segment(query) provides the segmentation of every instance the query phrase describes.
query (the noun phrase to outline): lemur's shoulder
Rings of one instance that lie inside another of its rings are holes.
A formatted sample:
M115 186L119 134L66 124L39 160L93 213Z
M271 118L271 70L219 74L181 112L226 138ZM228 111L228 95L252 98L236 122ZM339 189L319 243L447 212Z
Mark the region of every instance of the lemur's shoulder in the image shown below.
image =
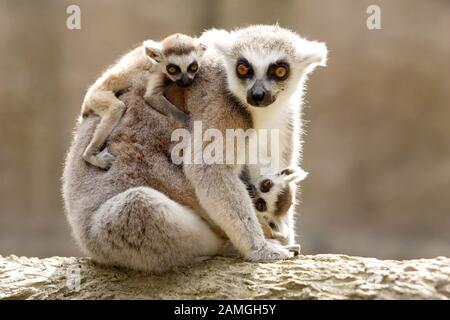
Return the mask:
M201 67L192 86L186 90L186 103L188 111L194 119L206 121L211 126L216 126L215 128L220 130L229 129L247 129L252 127L252 120L247 108L239 103L228 90L226 72L222 63L216 59L208 58L202 60Z

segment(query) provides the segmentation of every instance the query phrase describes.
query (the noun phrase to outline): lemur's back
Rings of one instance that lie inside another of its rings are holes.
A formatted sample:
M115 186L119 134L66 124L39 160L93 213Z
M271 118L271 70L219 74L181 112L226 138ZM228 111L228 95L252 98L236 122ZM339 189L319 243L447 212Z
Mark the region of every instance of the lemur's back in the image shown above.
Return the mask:
M183 168L172 163L170 152L172 146L171 135L177 124L148 106L143 100L144 86L142 82L119 98L126 103L127 110L118 126L107 141L107 146L117 157L109 171L101 170L86 163L81 156L92 135L98 121L98 117L91 117L83 120L76 129L73 142L68 154L63 175L63 193L66 211L76 239L83 245L90 216L108 199L132 187L149 186L165 194L173 200L194 208L199 206L194 190L184 175ZM248 114L236 107L225 93L224 72L221 67L213 61L205 61L192 86L181 90L185 90L185 110L191 114L192 120L203 120L205 128L213 126L222 129L239 127L245 129L252 125ZM221 105L216 109L214 105ZM184 100L178 96L179 101Z

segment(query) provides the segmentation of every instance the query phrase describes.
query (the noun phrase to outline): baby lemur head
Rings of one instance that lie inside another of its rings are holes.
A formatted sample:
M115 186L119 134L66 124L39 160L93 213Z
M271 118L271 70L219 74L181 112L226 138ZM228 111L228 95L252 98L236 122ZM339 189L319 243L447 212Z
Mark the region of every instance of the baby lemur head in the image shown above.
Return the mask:
M288 168L283 170L279 173L271 176L261 176L254 184L250 186L249 192L255 207L257 216L263 229L265 237L278 240L283 244L288 244L290 228L290 215L286 214L293 204L293 192L292 183L299 182L306 178L307 173L299 168Z
M256 25L233 31L224 39L214 42L216 49L222 53L227 74L228 87L231 93L246 106L257 107L266 107L277 101L281 102L283 97L291 97L302 83L303 76L314 69L318 65L326 65L327 51L325 44L304 39L292 31L282 28L277 25ZM223 36L228 33L222 32Z
M158 63L161 71L172 81L178 83L176 84L182 87L186 87L192 84L194 78L200 66L200 59L207 48L197 40L189 36L181 34L174 34L159 42L148 40L144 42L145 53L150 58Z

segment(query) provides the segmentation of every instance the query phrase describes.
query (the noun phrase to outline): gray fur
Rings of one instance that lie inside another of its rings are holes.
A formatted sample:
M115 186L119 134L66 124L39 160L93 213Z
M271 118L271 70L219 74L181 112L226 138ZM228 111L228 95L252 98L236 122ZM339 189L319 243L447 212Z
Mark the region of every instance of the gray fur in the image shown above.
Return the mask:
M96 117L84 118L76 129L74 139L67 157L63 179L63 193L67 215L75 238L85 253L99 262L154 272L159 272L194 261L196 257L213 255L220 251L223 240L212 232L206 223L199 219L192 209L217 213L209 218L222 229L246 258L254 260L283 258L291 255L287 250L265 240L250 199L239 177L241 167L201 166L187 166L185 175L182 168L173 165L170 160L170 134L176 127L170 120L146 105L139 89L123 95L122 99L127 106L127 111L108 141L107 148L117 156L110 170L105 172L85 163L80 157L88 142L98 121ZM222 70L217 64L203 67L198 79L186 92L186 100L192 119L201 120L216 128L249 128L248 117L229 100L220 85ZM190 225L182 222L188 214L194 222ZM205 108L215 108L215 114L205 114ZM224 209L217 210L219 203Z
M106 172L85 163L81 156L91 137L99 119L93 116L82 119L75 131L74 140L67 156L63 177L63 194L67 216L75 238L85 252L98 262L153 272L160 272L196 261L201 257L219 254L226 243L213 229L218 228L224 232L242 256L248 260L257 261L289 258L292 254L278 242L265 239L250 198L240 178L244 165L194 165L176 166L171 162L170 153L172 146L170 135L178 124L146 105L143 96L144 91L137 83L132 90L121 97L128 109L107 142L107 147L117 158ZM184 109L189 113L191 122L197 120L203 121L203 130L214 128L223 132L227 129L247 129L253 127L253 117L243 105L229 95L224 67L215 59L205 59L191 87L185 90ZM291 151L285 149L280 151L292 155L297 149L293 147ZM296 140L294 130L288 139Z

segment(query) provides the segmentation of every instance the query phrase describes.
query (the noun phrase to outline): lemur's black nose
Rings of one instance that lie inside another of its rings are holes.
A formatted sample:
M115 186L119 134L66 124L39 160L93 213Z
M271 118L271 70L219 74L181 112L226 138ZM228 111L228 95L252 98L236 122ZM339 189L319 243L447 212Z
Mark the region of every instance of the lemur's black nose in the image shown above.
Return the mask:
M188 76L183 74L181 78L176 81L177 85L181 87L187 87L191 85L193 81L193 79Z
M265 92L263 88L258 88L251 93L252 97L252 100L256 102L260 102L263 101L265 94Z
M264 86L264 85L263 81L259 80L254 83L254 85L248 90L247 95L247 102L251 105L260 107L260 106L264 107L270 105L273 101L273 100L270 93Z

